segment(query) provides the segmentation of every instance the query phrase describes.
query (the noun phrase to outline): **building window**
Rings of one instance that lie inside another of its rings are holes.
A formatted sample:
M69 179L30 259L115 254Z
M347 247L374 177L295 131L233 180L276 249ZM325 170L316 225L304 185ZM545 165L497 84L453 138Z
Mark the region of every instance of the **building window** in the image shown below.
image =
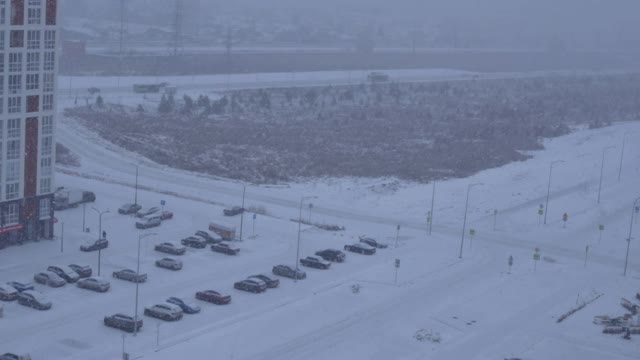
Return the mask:
M38 112L39 110L39 95L30 95L26 97L27 103L27 113L31 113Z
M44 177L45 176L51 176L52 172L52 159L53 158L50 157L46 158L42 158L41 161L40 166L41 164L41 169L40 176Z
M20 179L20 162L18 161L9 161L11 162L7 162L6 173L6 182L18 182Z
M53 132L53 116L43 116L42 119L42 135L51 135Z
M54 74L50 73L47 73L43 74L43 91L46 92L53 92L54 90Z
M44 33L44 45L45 49L55 49L55 31L53 30L46 30Z
M9 119L7 123L7 134L8 138L20 138L21 136L21 124L20 119Z
M8 89L10 94L16 94L20 92L22 88L22 82L21 84L22 76L23 75L9 75L9 80Z
M24 30L11 30L10 33L10 47L13 48L23 48L24 46Z
M4 43L5 45L4 38L4 30L0 31L0 50L4 50ZM0 19L0 24L2 24L2 20L4 17L5 16L1 16Z
M7 160L12 160L19 159L20 157L20 140L16 139L14 140L8 140L7 143Z
M1 96L0 99L0 114L3 114L4 111L3 104L4 99Z
M40 31L34 30L29 30L27 33L27 48L30 49L39 49L40 47Z
M55 64L55 53L53 52L45 52L44 55L44 70L46 71L50 71L54 70Z
M10 53L9 56L9 72L21 72L22 70L22 53Z
M57 4L57 0L46 0L46 25L56 25Z
M6 199L9 200L18 198L19 192L19 184L17 183L13 183L9 184L6 184L6 188L5 195ZM8 219L7 222L9 222Z
M9 97L8 100L8 113L18 113L22 111L22 98L20 97Z
M11 25L24 25L24 0L11 0Z
M26 89L29 90L37 90L39 87L39 74L27 74L26 77Z
M28 24L35 25L37 25L41 23L41 9L39 8L28 8Z
M0 75L0 96L4 95L4 76L2 75ZM1 73L1 69L0 71Z
M45 111L53 110L53 106L54 100L53 102L54 97L51 93L50 95L44 95L43 98L43 102L42 106L44 112Z
M4 218L4 225L10 225L17 224L19 221L19 207L17 203L13 203L6 206L6 210ZM17 195L17 188L18 184L11 184L16 186L15 194L16 193ZM7 190L9 186L10 185L7 185ZM7 195L7 199L9 198Z
M6 1L4 0L0 0L0 25L1 25L5 24L6 12Z
M39 211L39 217L42 221L44 219L48 219L52 216L51 215L50 198L45 198L40 200L39 205L40 210Z
M40 194L44 194L52 192L51 191L51 178L41 178L40 181Z
M52 153L53 143L53 139L51 136L47 136L42 138L41 155L42 156L50 156Z
M4 56L0 56L0 73L4 73Z
M40 53L36 52L29 52L31 53L27 53L27 71L39 71L40 66L40 62L39 57L40 59Z

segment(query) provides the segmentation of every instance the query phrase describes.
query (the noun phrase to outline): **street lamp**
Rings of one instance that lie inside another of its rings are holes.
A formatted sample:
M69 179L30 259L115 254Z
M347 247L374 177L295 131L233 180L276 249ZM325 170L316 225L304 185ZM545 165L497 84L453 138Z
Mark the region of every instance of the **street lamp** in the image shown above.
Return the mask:
M605 156L606 150L613 149L616 147L614 146L609 146L602 149L602 158L600 175L600 179L599 183L598 194L597 202L599 205L600 201L601 189L603 177L604 164L605 160Z
M620 158L619 170L618 181L622 180L621 179L621 176L623 164L623 157L625 149L626 137L628 134L629 133L625 133L623 136Z
M134 202L134 204L137 208L138 189L138 173L139 169L138 165L136 165L136 169L135 184Z
M243 225L244 210L245 203L246 185L243 184L243 188L242 203L241 210L242 208L241 216L240 231L239 240L242 241Z
M102 220L102 216L107 213L111 213L108 209L104 211L100 211L94 207L91 208L99 215L99 225L98 240L102 238L102 226L101 228ZM98 253L98 276L100 276L101 266L101 248L99 248Z
M138 313L138 308L139 286L139 281L136 281L135 305L135 309L134 316L135 319L134 324L134 336L136 336L138 331L137 327ZM158 234L154 233L146 233L144 234L140 234L138 238L137 260L137 264L136 275L139 276L140 264L140 248L141 240L149 236L156 235Z
M546 202L544 212L544 224L546 224L548 211L548 207L550 192L551 179L552 171L554 165L560 163L564 163L564 161L562 160L551 161L549 170L548 189L546 198Z
M624 271L623 276L626 276L627 270L628 260L630 248L631 238L633 226L633 222L635 209L638 204L640 201L640 197L634 201L634 203L632 209L630 225L629 235L627 239L628 244L627 245L626 255L625 260Z
M464 216L462 234L460 249L459 258L462 259L463 247L465 235L466 227L466 223L468 206L470 191L474 186L485 185L482 183L476 183L472 184L469 184L468 187L466 199Z
M307 200L319 198L316 196L302 196L300 202L299 223L297 239L297 243L296 260L295 265L296 271L296 275L294 281L295 282L297 282L297 274L299 267L299 258L300 242L301 234L302 212L302 206L304 201Z

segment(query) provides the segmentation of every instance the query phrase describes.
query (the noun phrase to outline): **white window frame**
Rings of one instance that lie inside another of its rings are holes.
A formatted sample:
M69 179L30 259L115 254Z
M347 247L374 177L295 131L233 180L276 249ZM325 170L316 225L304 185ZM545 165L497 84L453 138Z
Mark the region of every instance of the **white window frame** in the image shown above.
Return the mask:
M40 47L40 31L38 30L28 30L27 33L27 49L39 49Z
M43 136L41 140L41 156L48 156L52 155L53 151L53 137L51 136Z
M51 193L51 178L49 177L45 177L40 179L40 194L46 194Z
M28 52L27 55L27 71L39 71L40 69L40 53L38 52Z
M6 158L8 160L19 160L20 158L21 152L20 143L21 143L20 139L11 139L7 141Z
M8 100L8 113L18 113L22 112L22 97L17 96L19 97L9 97Z
M9 72L22 72L22 53L11 52L10 54L9 52Z
M8 88L9 94L17 94L21 92L22 90L22 74L10 74L8 78Z
M37 90L39 87L39 74L37 73L30 73L26 75L26 90Z
M10 138L15 138L20 139L21 137L21 120L17 118L13 119L11 119L7 120L7 137Z
M52 158L50 157L42 157L40 163L40 176L45 177L50 177L52 174Z
M20 181L20 174L21 166L20 161L8 161L6 164L6 172L5 176L6 176L5 180L7 183L18 182Z
M43 116L42 119L42 135L52 135L53 133L53 116Z
M44 70L47 71L51 71L55 70L55 53L53 52L44 52Z
M7 183L5 187L5 196L6 200L18 199L19 195L20 189L19 183ZM9 223L9 222L6 218L5 220ZM17 218L16 221L17 223Z
M19 220L19 206L17 203L13 203L6 206L6 210L4 218L5 222L4 226L18 224ZM14 184L18 185L19 188L19 184Z
M27 10L27 24L30 25L37 25L41 24L42 15L41 17L42 12L41 8L28 7Z
M51 203L49 198L43 198L45 199L40 199L39 204L39 218L40 220L49 219L51 216Z
M55 49L56 46L55 41L55 30L45 30L44 33L44 48L47 49Z
M42 96L42 110L44 111L48 111L53 110L54 102L54 98L53 94L47 94Z
M44 73L43 76L43 92L54 92L54 81L55 77L53 73Z

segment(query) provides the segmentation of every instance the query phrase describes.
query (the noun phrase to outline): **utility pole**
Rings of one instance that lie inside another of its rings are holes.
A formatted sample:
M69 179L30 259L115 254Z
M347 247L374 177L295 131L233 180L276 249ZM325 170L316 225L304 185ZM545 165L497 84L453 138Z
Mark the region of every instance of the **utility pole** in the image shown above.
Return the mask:
M137 325L138 315L138 309L139 287L139 281L136 281L135 301L134 322L134 336L137 336L138 329ZM139 276L140 272L140 248L141 240L146 237L151 236L158 235L155 233L146 233L144 234L140 234L138 237L137 261L136 275Z
M472 184L469 184L466 198L463 225L461 241L460 247L459 258L462 259L464 241L466 228L466 223L468 208L469 199L469 195L471 190L474 186L483 185L482 183L476 183Z
M102 226L101 228L102 220L102 216L107 213L111 213L108 209L104 211L100 211L94 207L91 208L99 215L99 225L98 240L100 240L102 236ZM102 248L98 248L98 276L100 276L101 272L101 252Z
M64 222L62 222L61 225L61 253L65 252L64 251Z
M397 228L397 232L395 245L396 249L398 247L399 237L400 226L398 223Z
M551 179L553 167L556 164L564 162L563 160L555 160L557 161L552 161L550 164L549 172L548 185L548 189L546 198L546 202L544 210L544 224L548 223L547 222L547 215L549 211L549 207L548 206L550 193Z
M622 145L621 150L620 158L619 169L618 181L622 180L621 179L621 176L623 164L623 158L625 149L626 137L627 133L625 133L623 137Z
M436 182L437 181L433 180L432 189L431 209L430 213L429 230L429 235L433 234L432 233L432 228L434 213L435 192L436 186Z
M245 203L246 185L243 184L243 190L242 203L241 210L242 208L241 216L240 231L239 240L242 241L243 227L243 220L245 209L244 210Z
M134 206L135 205L137 205L138 191L138 170L139 168L137 164L136 166L135 184Z
M82 232L85 233L86 231L85 223L86 215L86 203L83 203L83 219Z
M317 198L317 196L302 196L300 201L299 214L298 225L299 223L298 230L297 243L296 258L295 267L296 271L296 275L294 281L295 282L297 282L298 277L297 273L299 268L299 264L300 244L301 233L302 213L302 207L304 200L313 199Z
M183 14L183 0L176 0L175 4L175 8L173 28L173 42L172 46L173 56L177 56L181 51L183 47L182 42L182 36Z
M602 149L602 158L600 176L598 191L597 203L599 204L600 203L601 193L602 182L603 178L603 174L605 158L606 150L615 148L615 146L609 146Z
M633 225L633 221L635 209L637 205L640 201L640 197L635 200L633 205L632 210L630 225L629 235L627 239L628 244L627 245L626 255L625 258L624 271L623 276L626 276L627 270L629 253L632 234Z

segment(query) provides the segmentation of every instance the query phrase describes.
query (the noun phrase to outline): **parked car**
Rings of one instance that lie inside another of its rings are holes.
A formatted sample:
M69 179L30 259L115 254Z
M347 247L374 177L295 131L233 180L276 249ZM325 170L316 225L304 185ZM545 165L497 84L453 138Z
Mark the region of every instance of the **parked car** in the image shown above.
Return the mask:
M160 226L162 221L160 217L160 216L153 215L151 216L146 216L139 219L135 224L136 228L141 229L146 229L154 227Z
M17 300L19 304L25 306L33 308L39 310L48 310L52 307L52 303L41 293L37 291L33 290L27 290L18 294Z
M21 292L29 290L34 290L34 288L33 284L26 282L15 281L11 281L6 284L14 288L19 292Z
M31 358L29 354L24 354L20 355L13 353L6 353L1 355L0 356L0 360L31 360Z
M46 271L42 272L34 274L34 281L37 283L46 285L52 287L60 287L65 286L67 282L62 278L57 275L57 274L50 271Z
M212 290L206 290L204 291L198 291L195 295L196 299L209 302L214 304L221 305L227 304L231 302L231 295L223 295L216 291Z
M183 316L183 311L177 306L172 304L166 303L161 303L144 308L144 315L156 318L167 321L175 321L180 320Z
M388 246L387 244L380 243L375 240L375 239L368 237L360 237L359 239L361 243L364 243L374 248L384 249L389 247Z
M248 279L254 279L259 280L263 282L267 285L267 288L277 288L279 285L279 279L275 279L263 274L259 274L257 275L253 275L248 277Z
M201 230L200 231L196 231L195 235L203 238L209 244L214 244L222 242L223 240L221 236L215 233L207 231Z
M147 274L143 273L138 274L134 271L130 269L124 269L113 272L113 277L116 278L129 281L136 283L139 283L146 282L147 278Z
M123 205L118 209L118 213L126 215L133 214L137 213L140 209L141 211L142 206L138 204L134 204L128 203Z
M318 256L327 261L338 262L344 262L346 258L346 254L343 252L339 250L333 249L324 249L326 250L317 251L314 255Z
M267 288L267 286L264 282L253 279L247 279L234 283L234 288L240 290L256 293L264 292Z
M106 326L122 330L131 333L142 328L143 324L143 320L138 318L137 322L134 317L122 314L113 314L115 315L105 316L104 319L104 323Z
M67 282L69 283L73 283L77 282L80 277L74 270L67 266L50 266L46 269L56 274Z
M308 257L301 259L300 260L301 265L313 268L320 269L329 269L331 265L331 262L325 261L320 259L320 258L308 256Z
M174 216L173 212L164 210L160 214L161 220L165 220L172 219Z
M189 247L194 248L201 249L206 248L207 244L206 240L200 237L190 236L181 240L181 244Z
M183 299L176 297L171 297L166 300L166 302L178 306L184 313L189 314L195 314L200 312L201 308L197 305L190 302L188 302Z
M240 249L232 247L225 243L217 243L211 245L211 250L215 252L223 253L229 255L235 255L239 253Z
M0 283L0 300L5 301L11 301L16 300L19 292L13 286L7 285L1 285Z
M149 208L137 210L136 217L142 218L143 217L147 217L150 215L158 213L161 209L158 207L151 207Z
M235 206L230 209L225 209L223 210L223 214L226 216L234 216L242 213L245 211L244 208L237 206Z
M70 268L78 274L80 278L86 278L91 276L92 274L92 269L90 266L86 265L70 264L69 267Z
M107 292L110 288L110 283L106 280L101 278L95 277L91 277L82 279L77 282L77 286L80 288L86 289L98 292Z
M184 255L186 251L186 249L184 246L180 246L176 244L168 242L165 242L155 245L154 249L157 251L173 255Z
M86 242L80 246L80 250L84 252L90 252L105 249L108 247L109 243L106 239L97 239L99 240L88 242Z
M376 253L376 248L370 247L370 246L363 243L355 243L353 244L344 246L344 250L348 251L365 255L372 255Z
M272 270L273 274L294 279L305 279L307 274L303 271L286 265L275 265Z
M181 261L176 259L170 258L164 258L160 259L155 262L156 266L176 271L181 270L183 265Z

